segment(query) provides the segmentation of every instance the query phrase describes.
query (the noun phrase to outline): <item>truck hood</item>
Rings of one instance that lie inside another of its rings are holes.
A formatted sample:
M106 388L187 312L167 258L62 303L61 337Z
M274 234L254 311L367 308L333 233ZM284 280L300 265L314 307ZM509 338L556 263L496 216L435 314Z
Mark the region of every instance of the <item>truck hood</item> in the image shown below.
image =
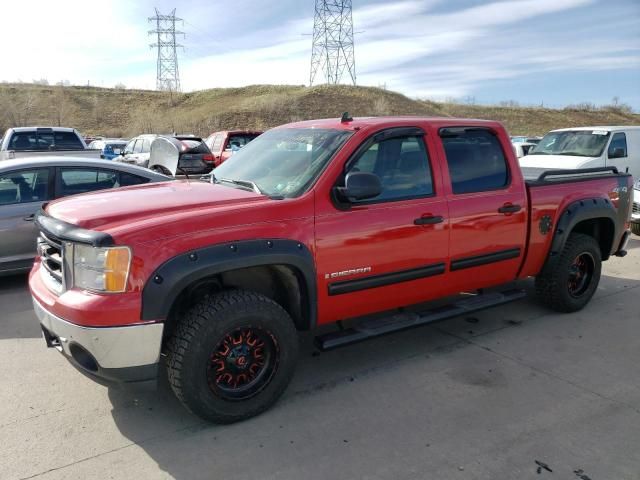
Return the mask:
M522 167L527 167L547 169L571 169L595 167L600 165L591 165L591 163L599 160L598 157L569 156L561 155L537 155L533 154L518 158L519 162Z
M191 210L195 215L205 209L209 212L217 208L231 207L265 201L269 201L267 197L252 192L226 186L196 181L183 180L177 181L162 182L72 196L50 203L46 209L48 214L58 219L86 229L103 231L153 218L157 219L177 215L187 216Z

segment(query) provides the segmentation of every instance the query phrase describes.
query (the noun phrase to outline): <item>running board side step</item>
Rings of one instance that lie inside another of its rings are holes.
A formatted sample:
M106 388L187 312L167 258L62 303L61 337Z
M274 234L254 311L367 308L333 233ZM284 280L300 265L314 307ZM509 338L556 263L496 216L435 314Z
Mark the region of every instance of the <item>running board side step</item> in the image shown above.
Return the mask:
M434 322L504 304L526 297L525 290L513 289L506 291L475 295L469 298L464 298L444 306L422 312L400 312L386 317L360 320L352 327L315 337L315 346L322 351L326 351L394 332L425 325Z

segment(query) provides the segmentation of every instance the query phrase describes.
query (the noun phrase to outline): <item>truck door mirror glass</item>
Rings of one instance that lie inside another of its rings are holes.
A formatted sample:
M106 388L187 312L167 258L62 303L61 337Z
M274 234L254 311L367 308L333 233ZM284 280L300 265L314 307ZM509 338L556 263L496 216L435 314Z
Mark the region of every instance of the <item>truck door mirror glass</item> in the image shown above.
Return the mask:
M614 149L609 156L609 158L622 158L626 156L625 154L625 150L622 148L614 148Z
M346 200L351 201L356 201L370 199L379 196L382 192L382 184L380 178L375 174L364 172L351 172L347 174L345 181L345 187L337 187L338 194Z

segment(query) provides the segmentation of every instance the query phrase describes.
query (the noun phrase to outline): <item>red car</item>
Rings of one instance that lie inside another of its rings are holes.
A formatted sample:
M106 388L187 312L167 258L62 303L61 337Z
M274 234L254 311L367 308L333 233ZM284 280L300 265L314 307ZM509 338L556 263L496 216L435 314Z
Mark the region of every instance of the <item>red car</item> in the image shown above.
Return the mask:
M235 131L223 131L215 132L205 139L206 144L213 154L215 162L215 166L218 166L250 142L263 133L260 131L249 131L237 130Z
M191 411L214 422L229 423L255 415L270 407L284 391L294 371L298 350L297 331L351 319L344 327L317 337L318 347L324 350L521 298L520 290L485 291L518 279L534 277L539 300L557 311L573 312L586 306L599 284L602 260L626 254L633 178L612 168L539 172L525 180L503 125L492 121L412 117L353 119L343 118L289 124L264 133L216 169L211 183L182 181L137 186L50 202L35 218L41 233L38 258L30 275L30 289L47 344L63 353L79 370L100 381L130 383L155 380L160 362L166 362L169 380L176 395ZM416 305L462 292L475 293L454 298L448 305L431 308Z

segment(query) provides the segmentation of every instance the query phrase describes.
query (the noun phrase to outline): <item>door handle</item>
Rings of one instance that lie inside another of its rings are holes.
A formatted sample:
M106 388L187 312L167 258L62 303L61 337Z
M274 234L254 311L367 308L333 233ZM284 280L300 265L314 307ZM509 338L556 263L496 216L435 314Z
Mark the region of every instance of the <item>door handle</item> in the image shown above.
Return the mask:
M26 221L34 221L35 215L36 214L33 214L23 217L23 220Z
M519 211L523 208L519 205L506 204L504 205L498 209L498 212L503 214L520 212Z
M414 224L417 225L431 225L441 223L445 220L442 216L424 216L414 220Z

